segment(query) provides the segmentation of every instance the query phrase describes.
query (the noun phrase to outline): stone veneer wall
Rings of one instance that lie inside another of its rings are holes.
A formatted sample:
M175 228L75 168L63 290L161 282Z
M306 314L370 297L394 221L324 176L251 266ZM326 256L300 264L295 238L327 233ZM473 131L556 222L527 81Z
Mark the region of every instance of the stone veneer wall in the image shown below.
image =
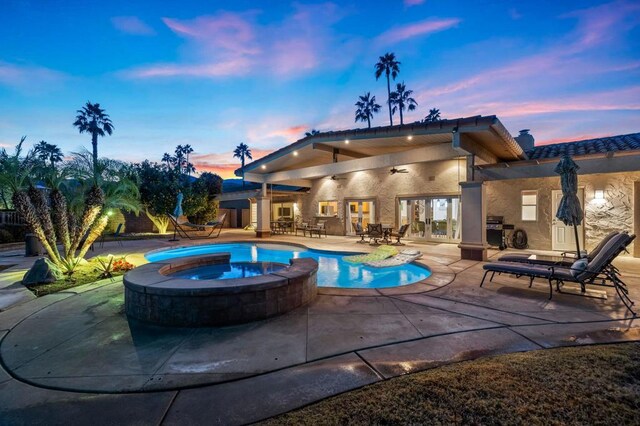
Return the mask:
M397 196L426 195L454 195L460 193L459 182L466 180L466 161L462 159L408 165L397 167L407 169L409 173L390 175L388 168L355 172L338 176L343 179L334 181L328 178L323 178L315 180L309 194L305 197L301 210L302 216L306 222L317 220L318 202L323 201L338 201L338 224L328 229L328 233L343 235L345 231L345 200L370 198L376 200L376 222L396 224Z
M520 179L487 182L488 215L503 215L506 223L514 224L518 228L527 231L530 249L548 250L552 249L551 232L551 223L555 214L552 210L551 190L560 189L559 178L555 177L542 178ZM586 249L590 250L607 234L612 231L625 231L634 232L634 182L640 181L640 172L627 172L621 173L579 175L579 187L584 187L584 196L585 220L584 224ZM521 222L521 202L520 198L522 190L538 190L538 222ZM605 201L594 200L595 189L603 189L605 193ZM633 246L629 251L633 254Z

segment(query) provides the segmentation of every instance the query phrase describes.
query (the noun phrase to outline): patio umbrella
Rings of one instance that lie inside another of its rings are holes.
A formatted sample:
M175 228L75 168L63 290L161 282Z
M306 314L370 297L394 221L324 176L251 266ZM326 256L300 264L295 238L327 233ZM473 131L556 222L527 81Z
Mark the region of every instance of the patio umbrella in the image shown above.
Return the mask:
M178 218L183 215L183 211L182 206L183 195L180 191L177 196L177 201L176 206L173 212L173 216L177 218Z
M574 227L575 238L577 250L577 257L581 258L577 226L582 223L583 213L577 193L578 189L577 174L579 167L570 156L565 155L555 168L555 172L560 175L561 185L561 189L563 194L556 214L556 218L562 221L565 225Z

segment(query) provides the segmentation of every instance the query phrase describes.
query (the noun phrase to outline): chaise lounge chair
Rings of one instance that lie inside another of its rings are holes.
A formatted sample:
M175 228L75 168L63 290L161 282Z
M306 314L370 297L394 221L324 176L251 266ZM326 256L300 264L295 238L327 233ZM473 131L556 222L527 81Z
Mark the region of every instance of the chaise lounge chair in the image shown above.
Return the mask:
M629 235L625 233L620 233L610 239L591 261L585 258L576 260L571 266L541 265L499 261L483 265L485 272L480 285L482 288L487 274L491 273L490 282L494 277L495 273L502 273L513 274L518 278L522 276L530 277L529 286L531 288L534 278L542 278L547 280L549 285L549 299L552 299L553 285L555 283L557 291L561 292L562 286L566 283L571 282L580 284L582 293L586 291L586 285L613 287L624 304L632 314L636 315L632 308L634 302L629 298L627 286L620 278L618 269L611 264L615 258L626 250L627 246L635 239L635 235Z
M216 238L220 235L224 222L226 216L226 212L219 216L215 221L209 222L206 224L194 224L189 222L185 215L178 218L172 215L168 215L179 236L185 238L192 239ZM218 231L216 235L212 236L216 230Z
M512 262L545 265L551 266L552 265L569 267L576 261L575 252L561 252L562 261L556 261L544 259L530 259L530 254L508 254L500 257L497 261L504 262ZM615 231L605 236L595 248L585 256L590 262L598 254L613 237L619 234L619 232ZM573 256L568 256L569 253Z

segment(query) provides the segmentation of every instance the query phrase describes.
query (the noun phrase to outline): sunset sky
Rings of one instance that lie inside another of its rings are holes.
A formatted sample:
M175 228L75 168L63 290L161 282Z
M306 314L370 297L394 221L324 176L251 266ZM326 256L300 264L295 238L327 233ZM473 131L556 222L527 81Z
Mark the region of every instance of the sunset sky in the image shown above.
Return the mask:
M76 111L88 100L102 104L115 124L114 134L99 141L99 154L128 161L158 160L178 144L189 144L196 150L192 158L198 171L211 170L229 178L239 165L230 152L240 141L249 144L256 158L300 138L311 128L327 131L367 126L353 121L358 96L370 91L384 107L387 85L374 77L374 65L384 52L394 52L401 63L398 82L405 82L419 104L416 111L406 113L405 123L421 119L434 107L440 108L443 118L496 114L513 134L528 127L539 144L640 131L640 1L471 1L418 0L329 2L243 1L181 1L3 0L0 16L0 145L11 148L25 134L30 145L42 140L59 145L66 153L90 146L90 138L72 127ZM372 126L389 124L384 110L373 119Z

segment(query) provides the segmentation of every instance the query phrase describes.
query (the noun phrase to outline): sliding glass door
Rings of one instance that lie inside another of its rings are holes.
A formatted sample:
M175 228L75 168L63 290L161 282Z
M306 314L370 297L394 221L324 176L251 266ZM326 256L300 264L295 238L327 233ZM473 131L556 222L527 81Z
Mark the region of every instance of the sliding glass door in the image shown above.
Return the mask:
M356 231L356 223L360 222L362 224L362 228L366 230L369 223L375 223L375 200L358 200L356 201L346 201L346 231L347 235L354 235Z
M400 199L399 205L399 226L408 224L407 238L422 239L430 241L455 242L460 240L460 216L461 216L459 196L447 196L445 197L421 197Z

